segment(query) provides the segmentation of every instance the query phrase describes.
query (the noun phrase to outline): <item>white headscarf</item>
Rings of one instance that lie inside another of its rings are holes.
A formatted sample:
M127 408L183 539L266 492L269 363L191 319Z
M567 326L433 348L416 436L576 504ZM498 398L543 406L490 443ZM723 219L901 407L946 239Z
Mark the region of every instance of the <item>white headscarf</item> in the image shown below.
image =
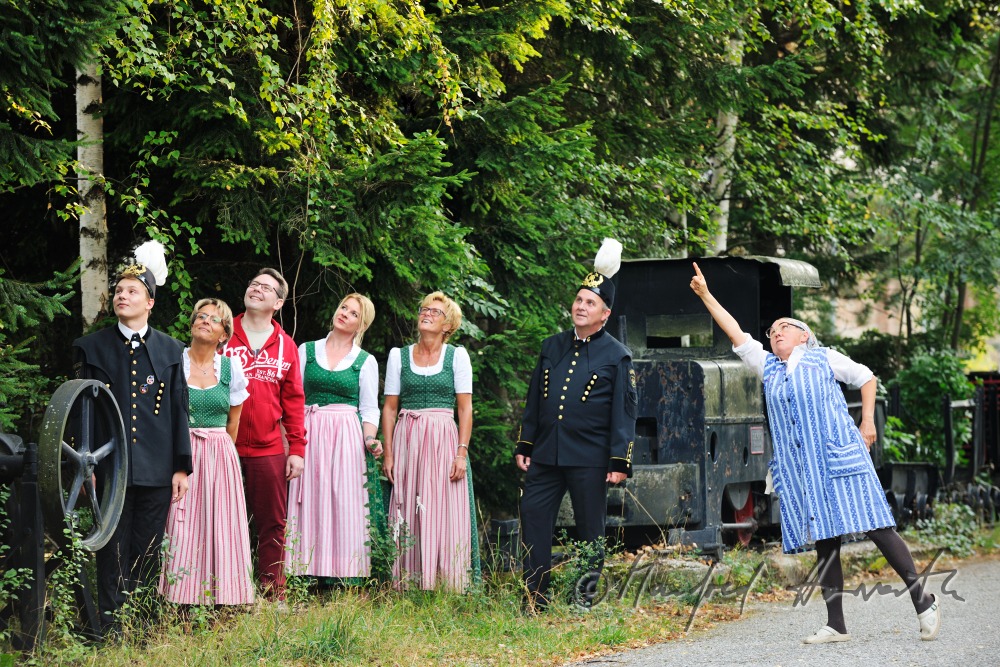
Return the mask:
M803 330L808 334L808 338L805 344L808 349L816 348L821 346L821 344L816 336L808 325L800 320L794 318L786 317L780 319L783 321L789 323Z

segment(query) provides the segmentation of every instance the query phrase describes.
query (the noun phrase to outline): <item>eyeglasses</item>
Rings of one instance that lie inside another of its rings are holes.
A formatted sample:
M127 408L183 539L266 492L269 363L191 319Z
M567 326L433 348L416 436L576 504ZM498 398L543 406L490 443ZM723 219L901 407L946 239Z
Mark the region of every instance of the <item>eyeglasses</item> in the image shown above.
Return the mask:
M206 313L196 313L195 319L200 322L208 321L210 320L213 324L218 324L222 323L222 318L218 316L212 316Z
M445 312L437 308L421 307L418 311L418 315L428 315L435 319L444 316Z
M276 289L268 284L262 283L255 280L249 282L248 287L251 288L256 288L267 294L276 293Z
M800 330L805 331L803 327L792 323L786 322L782 323L770 328L765 331L765 336L769 338L774 336L777 333L784 333L790 327L796 328Z

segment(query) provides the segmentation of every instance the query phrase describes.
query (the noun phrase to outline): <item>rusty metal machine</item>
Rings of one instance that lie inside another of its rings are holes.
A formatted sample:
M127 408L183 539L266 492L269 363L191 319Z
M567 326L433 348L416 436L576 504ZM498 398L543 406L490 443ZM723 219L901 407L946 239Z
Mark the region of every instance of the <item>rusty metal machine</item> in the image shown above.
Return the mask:
M2 563L3 572L23 568L30 572L28 585L0 609L0 627L11 630L16 650L29 650L44 637L46 617L46 578L57 567L75 567L48 556L50 548L63 546L69 541L67 526L75 527L83 550L96 552L111 539L121 514L125 497L128 475L125 431L117 404L107 387L94 380L71 380L61 385L52 396L43 418L38 443L27 444L18 436L0 432L0 483L10 488L11 493L5 509L8 524L1 539L6 548ZM90 595L84 571L78 571L76 591L82 631L95 635L99 630L97 609Z

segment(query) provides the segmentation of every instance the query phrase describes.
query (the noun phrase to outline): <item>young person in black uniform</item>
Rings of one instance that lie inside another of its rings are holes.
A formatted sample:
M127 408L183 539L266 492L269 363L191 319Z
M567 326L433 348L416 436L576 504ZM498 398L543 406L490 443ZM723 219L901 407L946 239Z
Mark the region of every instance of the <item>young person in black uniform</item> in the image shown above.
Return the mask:
M163 284L167 272L161 245L151 241L135 251L136 262L124 268L118 276L112 303L118 324L73 341L75 377L82 379L96 379L106 384L115 398L124 422L129 455L128 484L123 511L110 542L97 552L98 602L105 636L117 629L115 613L139 585L154 584L169 505L180 500L186 492L192 463L189 431L187 386L183 373L181 342L147 325L157 286Z
M636 383L629 350L604 329L615 297L611 278L620 267L621 243L606 238L595 260L595 271L585 276L571 309L574 329L546 338L530 382L515 458L518 467L526 473L521 504L521 533L526 550L522 570L527 591L526 609L532 612L544 609L549 601L547 594L555 519L564 493L569 491L576 522L577 538L595 544L587 575L578 583L576 602L585 607L590 606L603 565L603 550L608 484L622 483L630 473L637 404Z

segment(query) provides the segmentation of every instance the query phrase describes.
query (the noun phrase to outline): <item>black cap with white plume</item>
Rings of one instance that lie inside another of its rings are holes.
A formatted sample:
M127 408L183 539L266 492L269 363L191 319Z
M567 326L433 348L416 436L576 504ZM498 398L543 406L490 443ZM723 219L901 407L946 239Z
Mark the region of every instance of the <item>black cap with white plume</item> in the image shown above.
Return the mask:
M124 267L119 274L117 280L119 281L125 278L132 278L141 281L146 287L151 299L155 299L156 286L162 286L165 282L168 272L164 248L160 242L151 240L139 246L133 253L134 262Z
M615 294L615 287L611 279L619 270L621 262L622 244L615 239L605 238L595 258L594 271L588 274L581 283L580 287L592 291L602 298L608 308L612 308Z

